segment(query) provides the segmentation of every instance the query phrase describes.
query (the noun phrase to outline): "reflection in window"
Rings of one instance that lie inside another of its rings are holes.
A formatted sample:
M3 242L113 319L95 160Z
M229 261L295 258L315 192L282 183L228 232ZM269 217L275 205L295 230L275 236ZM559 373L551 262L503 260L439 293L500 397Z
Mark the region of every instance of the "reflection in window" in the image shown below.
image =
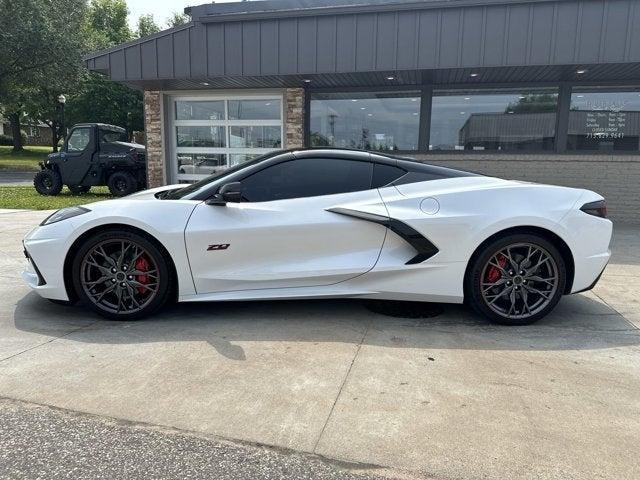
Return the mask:
M557 90L551 89L531 91L507 91L503 90L487 92L457 90L434 92L432 107L430 138L430 150L552 150L554 146L557 103Z
M232 126L230 129L230 148L281 148L281 127L277 126Z
M67 152L81 152L86 148L90 141L90 128L75 128L67 141Z
M231 167L254 159L263 156L263 154L229 154L229 166Z
M177 156L179 174L195 175L209 175L226 168L226 155L222 154L198 153L178 153Z
M225 118L224 109L224 101L206 101L199 100L195 101L176 101L175 104L176 120L221 120Z
M610 91L589 90L574 88L571 97L567 145L568 150L627 151L638 151L640 147L640 91Z
M312 146L329 146L383 151L394 150L418 150L418 140L420 100L418 92L372 93L339 93L313 94L311 100L311 130L310 137Z
M228 112L230 120L279 120L281 117L281 104L280 100L269 99L267 100L228 100Z
M198 126L176 126L177 140L177 147L202 147L217 148L224 147L225 145L224 127Z

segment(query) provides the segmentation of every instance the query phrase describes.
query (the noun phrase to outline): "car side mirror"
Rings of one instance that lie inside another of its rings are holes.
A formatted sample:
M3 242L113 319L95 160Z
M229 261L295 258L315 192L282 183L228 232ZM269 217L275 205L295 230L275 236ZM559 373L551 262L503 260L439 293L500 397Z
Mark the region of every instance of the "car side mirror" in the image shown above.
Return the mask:
M229 202L236 203L240 202L242 198L242 186L241 182L233 182L224 185L220 188L219 192L211 198L205 202L209 205L224 205Z

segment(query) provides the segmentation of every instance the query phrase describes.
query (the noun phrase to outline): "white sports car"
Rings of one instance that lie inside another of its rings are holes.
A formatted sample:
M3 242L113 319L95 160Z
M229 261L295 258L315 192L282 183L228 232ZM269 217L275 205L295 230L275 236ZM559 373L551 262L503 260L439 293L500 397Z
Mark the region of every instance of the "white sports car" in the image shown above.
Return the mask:
M600 195L586 190L504 180L375 153L332 149L277 151L190 185L171 185L136 193L128 197L58 210L23 239L28 265L22 277L40 296L59 302L81 302L101 314L114 319L135 319L156 311L167 302L353 297L455 303L466 302L492 321L518 325L535 321L551 311L563 295L592 289L608 262L612 223L606 219L606 203Z

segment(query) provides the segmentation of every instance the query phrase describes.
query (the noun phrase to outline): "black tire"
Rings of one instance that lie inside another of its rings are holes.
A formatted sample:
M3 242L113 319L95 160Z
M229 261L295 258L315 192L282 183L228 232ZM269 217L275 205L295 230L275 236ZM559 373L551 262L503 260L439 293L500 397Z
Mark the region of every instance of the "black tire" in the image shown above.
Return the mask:
M465 289L469 304L479 313L494 322L505 325L524 325L534 323L548 314L557 304L564 293L566 281L566 266L561 254L555 246L543 237L535 234L512 234L497 239L482 248L479 254L475 255L467 275ZM530 260L526 257L533 250ZM509 253L511 260L503 253ZM536 265L544 260L541 266Z
M112 195L119 197L125 196L134 193L137 189L137 180L130 172L124 171L117 171L109 176L107 184Z
M167 254L152 241L141 235L125 230L114 229L94 235L86 240L79 248L72 263L72 273L73 285L79 299L82 303L104 317L114 320L135 320L152 314L162 307L171 297L174 290L171 261ZM148 270L150 281L149 285L155 290L151 297L140 297L136 303L129 299L137 293L142 296L146 291L140 287L142 280L139 274L133 273L140 267L136 264L128 268L126 261L135 261L134 257L124 258L122 265L117 267L117 272L113 272L120 257L116 249L111 258L115 264L103 256L95 255L94 249L99 248L109 256L110 245L117 247L122 242L134 246L137 250L126 250L132 257L141 250L152 269ZM93 286L93 278L112 274L119 279L114 282L109 278ZM115 289L122 285L122 311L121 307L121 296ZM102 267L95 267L93 261L101 263ZM90 277L92 270L95 270L94 277ZM118 301L117 310L114 301ZM112 287L110 292L104 292Z
M56 171L48 169L44 169L35 174L33 183L36 190L40 195L55 196L61 192L63 185L60 175Z
M68 187L72 195L81 195L90 191L91 187L89 186L85 186L75 185L73 186L69 185Z

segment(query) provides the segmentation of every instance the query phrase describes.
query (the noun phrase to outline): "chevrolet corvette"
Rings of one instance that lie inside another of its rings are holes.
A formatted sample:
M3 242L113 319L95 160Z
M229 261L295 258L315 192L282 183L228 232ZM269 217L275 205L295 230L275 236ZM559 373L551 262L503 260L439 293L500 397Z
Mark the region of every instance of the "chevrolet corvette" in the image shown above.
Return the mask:
M587 190L507 180L432 165L380 153L334 149L303 149L274 152L191 184L170 185L135 193L126 197L57 210L23 239L27 265L22 278L40 295L57 303L81 303L107 318L128 320L147 316L171 301L188 302L342 297L468 304L491 321L506 324L532 323L549 313L564 295L588 290L596 284L610 257L611 222L607 217L604 197Z

